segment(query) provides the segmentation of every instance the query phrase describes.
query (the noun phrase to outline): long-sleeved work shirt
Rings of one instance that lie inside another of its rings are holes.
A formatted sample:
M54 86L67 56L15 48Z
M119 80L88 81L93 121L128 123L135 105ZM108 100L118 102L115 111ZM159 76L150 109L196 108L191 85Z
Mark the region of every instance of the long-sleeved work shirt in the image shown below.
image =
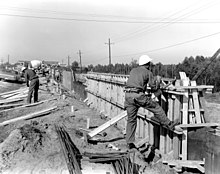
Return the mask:
M153 75L151 71L144 66L138 66L137 68L133 68L130 73L130 75L128 79L126 84L126 88L135 88L139 89L143 91L147 91L147 86L151 87L152 92L153 91L157 90L157 85Z
M33 69L29 69L25 70L25 80L28 87L29 85L29 81L34 80L32 79L38 78L37 74L36 73Z

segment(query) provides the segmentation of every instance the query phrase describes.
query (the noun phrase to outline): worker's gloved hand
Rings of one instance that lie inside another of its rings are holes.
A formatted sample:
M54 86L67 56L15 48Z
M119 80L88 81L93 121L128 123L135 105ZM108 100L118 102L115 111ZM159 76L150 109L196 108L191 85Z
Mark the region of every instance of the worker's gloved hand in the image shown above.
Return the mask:
M160 83L161 85L162 80L161 76L158 75L154 77L154 80L156 85L156 89L160 88Z
M161 83L162 79L162 77L158 75L156 77L156 81L159 83Z

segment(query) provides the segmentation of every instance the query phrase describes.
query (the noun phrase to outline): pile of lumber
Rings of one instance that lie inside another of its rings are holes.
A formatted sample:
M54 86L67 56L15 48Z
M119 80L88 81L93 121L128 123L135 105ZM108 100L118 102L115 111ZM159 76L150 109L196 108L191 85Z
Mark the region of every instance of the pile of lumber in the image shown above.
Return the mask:
M24 87L20 88L21 89L5 92L0 94L0 97L4 99L12 99L23 98L27 97L28 92L28 88L27 87Z
M58 108L55 106L53 107L39 111L29 114L15 118L1 122L0 125L0 127L3 126L13 123L23 120L31 119L36 117L43 116L50 113L54 110Z

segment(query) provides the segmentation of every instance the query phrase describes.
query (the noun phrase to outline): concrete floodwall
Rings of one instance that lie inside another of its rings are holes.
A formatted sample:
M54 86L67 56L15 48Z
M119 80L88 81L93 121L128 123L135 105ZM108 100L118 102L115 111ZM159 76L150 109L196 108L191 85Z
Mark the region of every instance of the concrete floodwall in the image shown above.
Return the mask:
M149 143L158 149L164 154L172 154L175 159L187 160L188 156L188 128L190 124L196 127L196 124L205 124L205 112L203 104L203 94L207 89L211 89L214 87L203 85L197 86L195 81L189 81L189 79L183 78L176 80L174 86L175 90L164 90L162 96L158 98L158 102L164 110L168 118L172 121L179 118L184 126L184 131L180 134L175 131L171 131L164 127L155 119L153 113L141 107L138 112L136 136L136 140L147 138L149 139ZM87 87L86 89L88 98L87 103L89 106L94 108L108 116L109 119L114 117L124 111L124 97L125 99L124 87L129 76L127 75L108 74L100 73L89 73L87 74L82 74L76 78L82 78L82 79ZM117 123L117 126L123 130L126 130L126 118Z

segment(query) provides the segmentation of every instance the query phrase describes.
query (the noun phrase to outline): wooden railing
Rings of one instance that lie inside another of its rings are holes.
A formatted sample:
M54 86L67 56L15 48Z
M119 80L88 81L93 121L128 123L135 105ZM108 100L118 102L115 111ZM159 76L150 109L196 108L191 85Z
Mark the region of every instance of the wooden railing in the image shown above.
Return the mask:
M212 89L214 86L197 86L195 82L191 82L185 75L185 72L181 74L181 80L176 80L175 85L175 90L173 91L166 90L158 101L166 113L168 118L173 121L177 118L180 118L181 122L186 125L191 124L200 124L205 123L203 104L203 93L208 89ZM106 115L110 118L112 118L124 111L124 102L125 94L123 90L127 80L129 76L125 75L108 74L94 73L88 73L76 77L80 80L85 82L86 86L87 94L88 99L87 104L101 112ZM149 138L149 143L158 149L164 154L172 154L174 159L178 159L187 160L187 125L184 129L183 134L177 134L177 132L173 132L160 125L157 121L153 119L153 114L146 109L140 108L138 112L138 117L136 135L136 139ZM126 118L116 123L120 128L125 130L126 126Z

